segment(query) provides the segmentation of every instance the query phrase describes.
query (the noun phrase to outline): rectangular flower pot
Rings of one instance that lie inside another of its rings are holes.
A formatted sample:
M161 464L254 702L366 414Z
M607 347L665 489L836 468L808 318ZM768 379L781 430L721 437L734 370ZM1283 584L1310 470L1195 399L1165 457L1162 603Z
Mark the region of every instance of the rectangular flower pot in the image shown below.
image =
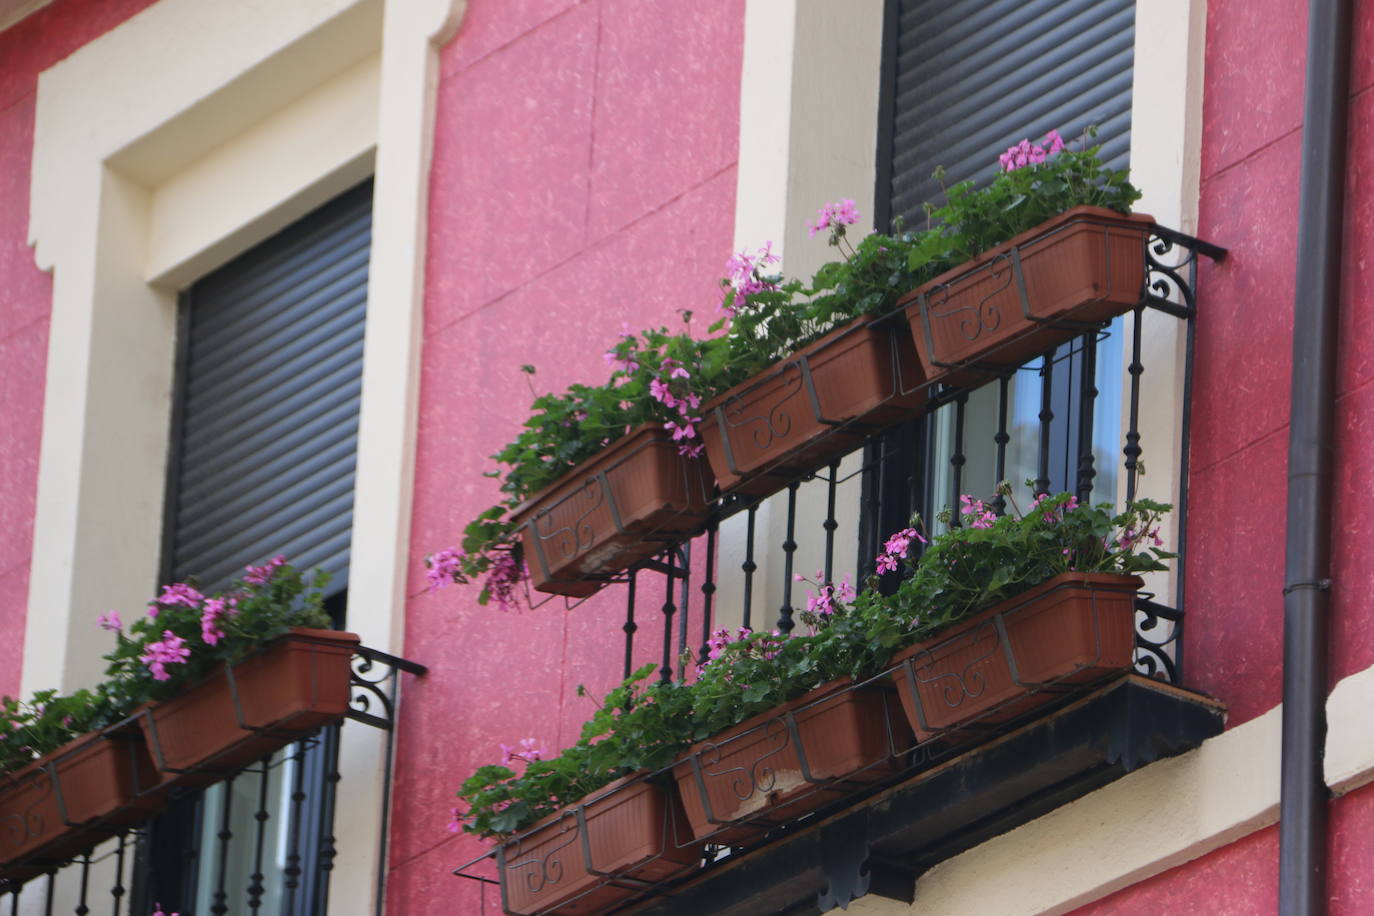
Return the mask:
M1015 368L1079 334L1137 306L1145 296L1146 247L1154 219L1142 214L1123 215L1104 208L1081 206L1069 210L947 272L902 298L913 339L927 378L958 386L973 386Z
M912 743L889 689L878 687L848 688L847 682L832 682L780 707L747 720L708 741L696 744L672 769L694 835L718 844L742 845L756 839L773 826L792 821L896 773L905 763L901 755Z
M704 460L679 455L678 445L664 429L646 424L618 440L522 505L514 514L534 589L544 592L582 598L595 593L608 578L662 551L665 547L697 532L705 522L712 485Z
M893 681L899 689L903 711L920 742L939 736L956 740L973 737L979 728L1005 722L1052 701L1069 685L1094 682L1132 669L1135 643L1135 595L1143 583L1140 577L1093 573L1064 573L982 612L931 639L896 654Z
M38 874L44 866L58 864L114 834L120 828L144 822L162 807L165 793L155 791L161 781L138 728L116 726L77 739L14 773L0 776L0 878L18 882Z
M876 327L866 317L837 329L786 360L707 403L701 430L711 468L723 491L764 497L776 491L798 474L810 471L860 447L868 436L923 411L928 400L925 379L907 334L902 328Z
M341 720L349 708L351 660L360 638L353 633L305 628L295 628L230 668L219 671L174 698L148 706L138 718L157 766L167 773L181 775L202 768L227 772L247 766L325 725Z
M703 851L687 827L676 792L632 776L597 791L570 807L543 820L498 850L503 908L509 914L592 914L601 912L635 895L641 887L666 881L697 867Z

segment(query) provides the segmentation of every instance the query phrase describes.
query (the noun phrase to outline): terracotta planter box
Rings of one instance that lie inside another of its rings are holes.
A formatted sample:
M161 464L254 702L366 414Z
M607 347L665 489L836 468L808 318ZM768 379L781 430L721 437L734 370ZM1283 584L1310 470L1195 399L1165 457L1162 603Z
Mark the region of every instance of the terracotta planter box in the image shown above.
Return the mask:
M688 831L677 795L655 784L630 778L594 792L571 807L542 820L520 837L503 845L498 853L504 911L513 914L588 914L599 913L635 895L641 887L670 879L695 868L701 860L701 846Z
M514 515L534 588L543 592L584 598L596 592L608 578L697 532L705 521L712 485L703 459L680 456L677 444L664 429L645 425L618 440L521 506Z
M892 661L900 666L891 676L900 693L903 710L918 739L973 737L973 728L1002 723L1052 701L1059 693L1054 687L1092 682L1132 669L1135 640L1135 595L1143 583L1139 577L1103 574L1064 573L988 609L932 639L900 652Z
M865 318L835 330L783 362L705 404L701 431L711 468L723 491L762 496L776 492L791 478L814 469L861 446L868 436L923 411L928 399L922 371L904 329L872 326Z
M697 744L672 769L694 835L718 844L741 845L757 838L773 826L792 821L899 771L906 760L897 755L911 746L911 738L889 689L870 687L846 690L847 682L826 685L782 706L751 718L709 741Z
M164 794L156 790L161 778L151 760L139 729L118 726L79 738L22 769L0 777L0 877L19 882L40 873L44 864L58 864L114 834L118 829L143 822L162 807Z
M1016 367L1087 330L1137 306L1145 294L1146 246L1154 218L1139 214L1124 215L1103 208L1079 206L1065 212L925 284L902 299L916 348L927 377L953 385L973 386Z
M227 670L220 671L176 697L149 706L138 718L154 760L166 774L183 774L203 767L218 771L232 771L251 764L327 724L340 720L349 708L351 658L360 638L355 634L330 630L296 628Z

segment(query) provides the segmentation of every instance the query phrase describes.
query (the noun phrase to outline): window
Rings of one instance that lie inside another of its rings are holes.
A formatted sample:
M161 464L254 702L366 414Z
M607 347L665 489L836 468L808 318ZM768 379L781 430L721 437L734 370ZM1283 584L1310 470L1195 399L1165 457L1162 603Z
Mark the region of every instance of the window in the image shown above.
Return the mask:
M895 0L889 3L879 126L876 203L879 227L924 225L923 203L941 201L941 180L932 177L937 167L945 169L943 184L989 180L998 154L1022 138L1039 139L1051 127L1070 139L1095 126L1104 161L1118 169L1129 163L1136 0L1034 0L1030 2L950 3L939 0ZM883 472L868 484L879 489L886 511L876 531L892 531L904 522L898 504L931 518L944 507L957 505L957 491L989 498L999 478L1010 481L1020 495L1026 479L1044 480L1050 491L1075 490L1079 475L1080 438L1086 434L1093 446L1093 498L1116 501L1120 466L1124 320L1117 319L1089 354L1080 339L1010 375L1007 385L1007 452L1000 475L994 457L1002 395L996 382L970 393L965 403L949 402L909 429L888 435L870 456L883 455ZM1097 391L1089 423L1079 416L1081 393L1089 381ZM860 564L876 553L876 543L860 544ZM1042 467L1041 432L1047 434ZM961 427L963 448L956 445Z
M322 567L331 574L326 603L338 627L345 621L371 228L371 181L351 190L194 284L181 301L177 397L174 409L165 540L165 567L168 580L193 577L207 590L222 586L246 566L280 553L300 569ZM222 892L230 902L255 894L264 911L324 912L332 853L332 813L321 790L336 767L337 729L328 729L308 747L296 746L273 756L264 777L252 770L179 802L153 826L143 855L145 879L137 899L161 902L172 908L208 913ZM224 830L240 841L220 841Z

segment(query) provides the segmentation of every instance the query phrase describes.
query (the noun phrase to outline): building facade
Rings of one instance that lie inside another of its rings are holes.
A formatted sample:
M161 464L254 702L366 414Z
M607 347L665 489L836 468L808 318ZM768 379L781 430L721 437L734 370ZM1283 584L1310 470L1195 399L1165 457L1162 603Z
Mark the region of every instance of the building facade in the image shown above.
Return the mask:
M1123 495L1122 431L1139 433L1142 493L1185 506L1167 536L1182 552L1178 570L1148 583L1187 623L1166 652L1183 685L1225 705L1225 730L1184 754L1153 762L904 874L909 894L860 896L848 909L861 913L1277 912L1285 529L1307 10L1271 0L1106 0L1054 3L785 0L276 0L0 0L0 500L11 522L0 536L0 693L89 684L107 647L94 621L108 608L139 609L167 574L228 569L283 551L335 569L334 610L365 644L427 668L404 681L390 732L349 723L339 732L339 792L325 874L329 913L497 913L496 890L452 873L487 847L447 829L458 783L519 738L569 745L600 696L635 665L699 644L698 627L739 624L742 606L775 609L791 601L778 550L796 520L819 527L827 514L816 482L728 519L692 547L693 588L710 581L714 605L692 597L645 600L627 645L623 584L583 601L500 613L463 588L428 589L423 561L496 497L489 457L518 432L530 394L605 379L604 351L623 326L676 325L681 309L712 313L727 257L771 240L787 274L805 276L833 255L806 224L824 202L853 197L869 229L918 218L934 164L990 174L998 151L1023 138L1097 125L1112 160L1127 165L1158 223L1225 249L1225 259L1198 258L1192 318L1146 313L1138 359L1121 324L1097 350L1094 449L1101 441L1094 497ZM1365 276L1374 205L1365 137L1374 126L1371 4L1354 3L1334 451L1329 694L1323 768L1330 792L1325 895L1332 914L1374 910L1374 756L1374 613L1359 586L1374 570L1365 542L1374 304ZM991 465L953 436L953 403L921 428L933 457L922 489L947 495L951 449L972 493L992 490ZM838 567L856 571L868 480L855 453L828 517L846 540ZM219 880L209 858L182 867L202 882L181 912L213 912L206 889ZM283 882L265 910L326 906ZM960 427L991 423L993 405L974 396L958 405ZM1033 426L1041 409L1030 383L1012 411ZM1141 363L1139 417L1129 416L1132 360ZM205 310L218 301L249 304L233 322ZM45 889L32 881L17 905L39 913ZM96 886L121 887L112 859L100 861ZM815 542L797 547L799 564L815 563Z

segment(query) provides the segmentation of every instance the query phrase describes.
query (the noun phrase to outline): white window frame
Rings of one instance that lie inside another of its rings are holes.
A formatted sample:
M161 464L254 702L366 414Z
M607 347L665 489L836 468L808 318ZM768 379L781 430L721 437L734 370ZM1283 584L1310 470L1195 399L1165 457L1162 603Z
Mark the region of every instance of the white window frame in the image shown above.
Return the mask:
M38 80L29 235L40 267L55 274L22 682L24 693L50 686L68 690L96 680L107 645L95 616L112 606L132 613L146 602L158 582L170 413L177 290L363 179L375 173L372 250L358 455L349 622L368 645L394 652L402 645L414 455L429 167L439 46L453 34L465 9L464 0L236 0L161 0L42 73ZM344 729L340 767L349 777L349 805L340 805L334 828L341 841L331 896L340 912L373 912L380 843L384 741L374 729Z

